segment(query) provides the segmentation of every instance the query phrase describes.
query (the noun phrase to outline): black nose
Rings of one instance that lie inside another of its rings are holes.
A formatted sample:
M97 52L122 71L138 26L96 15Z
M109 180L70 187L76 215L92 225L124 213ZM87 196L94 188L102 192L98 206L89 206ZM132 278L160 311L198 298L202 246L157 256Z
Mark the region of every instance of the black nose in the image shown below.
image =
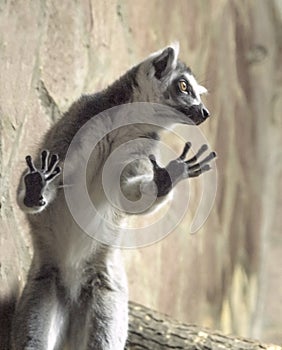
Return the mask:
M202 107L201 111L203 119L204 118L205 119L209 117L210 115L210 114L207 108L203 107Z

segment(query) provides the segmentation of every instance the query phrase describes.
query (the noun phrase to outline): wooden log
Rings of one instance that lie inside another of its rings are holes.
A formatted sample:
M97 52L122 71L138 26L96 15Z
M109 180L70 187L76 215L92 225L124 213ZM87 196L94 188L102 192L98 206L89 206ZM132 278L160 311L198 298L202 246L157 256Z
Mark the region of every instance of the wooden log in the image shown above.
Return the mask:
M226 349L243 350L261 350L265 349L272 350L282 350L281 346L268 344L263 344L258 341L224 334L220 332L207 329L194 325L189 325L176 321L169 317L139 304L131 303L129 305L130 314L129 321L129 335L126 350L155 350L174 349L197 350L222 350Z

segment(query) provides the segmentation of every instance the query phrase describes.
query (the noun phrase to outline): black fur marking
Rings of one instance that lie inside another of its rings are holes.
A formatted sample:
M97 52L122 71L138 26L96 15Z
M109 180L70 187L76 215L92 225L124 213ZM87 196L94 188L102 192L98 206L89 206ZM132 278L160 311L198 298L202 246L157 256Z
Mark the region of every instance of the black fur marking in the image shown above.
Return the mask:
M154 58L153 65L155 69L155 76L157 79L161 79L165 73L168 68L169 70L169 65L170 65L174 58L174 51L171 47L167 47L158 57Z
M181 105L173 107L176 109L180 112L186 115L187 115L187 124L194 124L198 125L202 123L205 119L206 118L203 118L201 110L201 105L194 105L190 106Z
M182 80L184 80L187 86L187 90L186 90L188 94L194 98L196 98L196 95L192 87L189 82L186 78L180 77L182 78L178 79L176 83L179 91L181 93L183 93L180 89L178 85L178 82Z
M194 98L196 98L196 94L191 85L185 76L181 75L180 76L173 80L172 85L171 83L171 87L175 92L175 93L181 96L181 95L185 97L184 92L180 90L179 83L180 81L184 81L185 82L187 86L187 90L186 90L188 94Z

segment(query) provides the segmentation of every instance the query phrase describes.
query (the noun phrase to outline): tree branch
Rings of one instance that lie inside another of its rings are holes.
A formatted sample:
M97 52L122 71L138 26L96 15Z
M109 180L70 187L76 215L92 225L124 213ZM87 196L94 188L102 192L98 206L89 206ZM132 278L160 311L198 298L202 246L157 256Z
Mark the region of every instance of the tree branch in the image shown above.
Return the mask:
M138 304L130 303L129 307L130 311L129 330L129 335L126 350L155 350L174 349L197 350L233 349L238 350L260 350L264 349L273 350L282 350L281 346L263 344L258 341L234 336L226 335L219 332L206 329L193 325L187 325L176 321L164 315Z

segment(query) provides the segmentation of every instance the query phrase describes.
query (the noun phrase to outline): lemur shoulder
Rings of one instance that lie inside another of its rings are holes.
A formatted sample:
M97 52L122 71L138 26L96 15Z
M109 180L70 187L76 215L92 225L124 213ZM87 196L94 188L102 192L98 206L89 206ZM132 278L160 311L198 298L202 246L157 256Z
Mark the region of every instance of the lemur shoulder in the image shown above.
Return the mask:
M123 144L134 141L136 146L127 149L128 163L122 172L119 181L122 195L132 203L136 202L144 195L152 197L152 207L158 206L180 180L195 177L210 169L209 163L215 156L214 151L200 161L198 159L207 148L202 147L194 157L185 160L191 145L188 141L185 145L182 154L163 168L159 166L156 157L158 136L162 127L169 127L174 124L200 124L210 116L200 96L207 90L198 84L190 69L178 57L178 45L172 45L151 55L126 73L105 90L94 94L82 96L46 134L35 162L30 156L26 157L27 167L22 176L18 191L18 204L27 214L34 247L34 254L26 285L17 306L12 331L12 350L55 350L65 348L76 350L124 350L127 335L128 313L127 281L120 256L120 251L114 247L119 242L119 230L104 222L112 222L117 228L119 220L131 211L115 192L115 185L111 190L122 210L108 202L104 194L101 173L106 160ZM99 214L91 218L97 228L109 241L100 242L86 234L73 218L64 195L64 179L63 174L68 150L75 136L91 120L90 126L78 143L70 158L71 168L78 176L84 156L85 147L90 146L94 139L99 139L103 129L112 130L95 146L88 163L86 180L90 198L99 206ZM133 124L129 114L121 117L114 113L103 116L103 112L118 105L147 102L167 107L172 113L141 114L139 122ZM122 127L117 127L117 118L124 118ZM138 143L141 138L147 140L146 147Z

